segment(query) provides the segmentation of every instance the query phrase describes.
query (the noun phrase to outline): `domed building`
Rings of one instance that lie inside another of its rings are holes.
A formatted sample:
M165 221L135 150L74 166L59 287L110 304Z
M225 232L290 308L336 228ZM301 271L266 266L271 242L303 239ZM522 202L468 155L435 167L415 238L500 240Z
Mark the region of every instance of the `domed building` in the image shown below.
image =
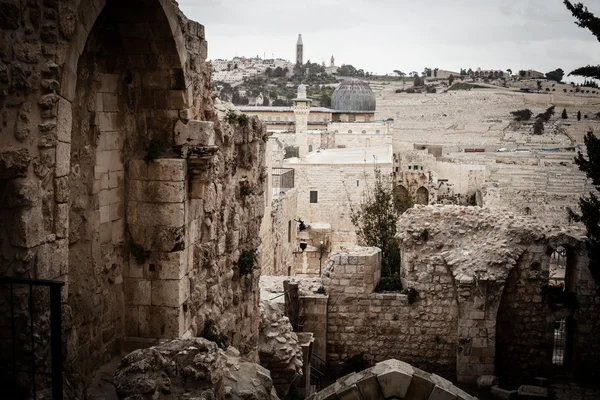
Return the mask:
M344 80L333 92L331 101L333 110L344 111L375 111L376 107L376 101L375 96L369 85L365 82L356 79Z

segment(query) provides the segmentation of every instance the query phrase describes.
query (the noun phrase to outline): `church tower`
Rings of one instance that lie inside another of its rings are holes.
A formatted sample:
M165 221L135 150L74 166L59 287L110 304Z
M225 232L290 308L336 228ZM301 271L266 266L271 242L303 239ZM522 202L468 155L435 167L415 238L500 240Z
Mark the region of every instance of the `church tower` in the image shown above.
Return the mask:
M330 68L334 68L335 66L335 60L333 55L332 54L330 61Z
M299 34L296 46L296 64L303 64L303 43L301 34Z
M311 100L307 98L306 91L306 87L303 83L298 86L297 97L293 101L293 110L295 117L295 128L296 138L295 143L298 148L299 158L305 158L308 153L308 117L310 110Z

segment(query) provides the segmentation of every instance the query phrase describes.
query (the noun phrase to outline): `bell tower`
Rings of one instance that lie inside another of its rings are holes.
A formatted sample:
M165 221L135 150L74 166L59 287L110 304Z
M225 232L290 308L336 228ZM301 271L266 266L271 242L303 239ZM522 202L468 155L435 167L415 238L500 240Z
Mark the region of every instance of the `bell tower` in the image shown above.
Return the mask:
M298 85L297 98L293 99L293 110L295 117L295 127L296 139L295 143L298 148L299 154L299 158L305 158L308 152L308 116L310 112L311 100L307 98L306 91L306 86L303 84Z
M301 34L299 34L298 37L296 45L296 64L303 64L303 43Z

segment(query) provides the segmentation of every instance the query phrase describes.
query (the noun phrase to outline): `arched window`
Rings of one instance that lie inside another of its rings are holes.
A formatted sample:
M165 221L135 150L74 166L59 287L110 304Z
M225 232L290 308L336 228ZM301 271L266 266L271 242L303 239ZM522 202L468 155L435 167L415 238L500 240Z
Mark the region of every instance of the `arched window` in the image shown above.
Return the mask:
M427 205L429 202L429 192L426 188L422 186L417 190L416 195L416 199L415 203L418 204L423 205Z
M311 152L313 151L313 145L312 144L308 146L308 151Z
M531 215L531 209L529 207L525 207L523 211L523 214L526 215Z

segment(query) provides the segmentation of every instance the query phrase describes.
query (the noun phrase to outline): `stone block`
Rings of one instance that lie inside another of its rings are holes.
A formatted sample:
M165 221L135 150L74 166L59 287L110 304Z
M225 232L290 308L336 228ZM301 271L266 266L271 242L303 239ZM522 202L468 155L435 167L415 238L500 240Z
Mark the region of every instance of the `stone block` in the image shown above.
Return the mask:
M72 106L70 102L62 98L60 98L58 102L58 110L57 127L58 141L66 143L71 143L72 117Z
M114 221L120 219L124 217L124 206L123 202L118 202L120 203L114 203L110 204L109 209L109 219L110 221Z
M57 238L64 238L68 237L69 225L69 206L66 202L62 204L56 204L55 208L54 223L54 232Z
M356 385L361 394L362 398L365 399L379 400L383 399L383 395L380 388L378 380L376 375L370 375L372 376L365 377L356 383Z
M56 157L55 176L57 177L68 176L70 169L70 151L71 145L68 143L58 142L56 149Z
M19 177L25 177L27 174L27 170L32 159L29 153L29 150L24 148L12 148L8 147L0 150L0 179L13 179Z
M139 306L126 305L124 309L124 327L126 336L138 336L139 322Z
M139 337L156 338L172 339L179 338L185 331L185 316L181 307L140 306L139 322Z
M477 387L480 388L489 389L493 386L497 385L498 383L498 379L496 376L492 375L482 375L477 378Z
M185 186L185 182L181 181L174 182L170 181L153 181L131 180L128 187L129 193L129 198L134 201L157 203L181 203L185 201L187 192Z
M99 76L99 82L100 84L98 88L98 92L109 93L116 93L119 80L119 75L115 74L111 74L101 73Z
M378 374L377 376L384 398L397 397L405 398L405 397L412 380L412 373L409 374L408 372L399 368L392 368L394 369Z
M431 382L430 374L426 372L419 370L415 370L411 383L406 395L406 398L410 399L419 400L428 400L435 386L435 384Z
M184 303L189 297L189 279L186 277L176 280L156 280L152 281L152 306L159 306L178 307Z
M143 226L160 226L173 228L184 227L185 218L184 203L153 203L129 202L127 205L127 220L129 224Z
M447 388L436 385L435 385L428 399L431 400L456 400L457 398L455 394L453 393Z
M41 196L41 189L40 182L35 180L29 181L8 180L3 187L3 192L0 198L0 207L7 208L11 208L32 207L39 203Z
M541 399L548 398L548 389L544 387L529 385L521 385L518 389L517 393L519 397L523 397L529 399Z
M188 250L172 252L152 252L150 258L144 265L144 276L151 279L179 280L183 278L187 270Z
M148 162L147 163L147 174L140 179L144 179L164 181L185 181L187 172L187 165L186 160L180 159L158 159Z
M503 389L497 386L492 386L491 389L491 394L497 398L503 400L512 400L516 398L517 394L517 390L509 390Z
M57 203L67 203L69 199L69 194L68 177L64 176L65 177L61 177L55 178L54 183L54 188L55 198Z
M179 110L188 107L187 95L186 91L182 90L166 90L166 97L167 103L165 108Z
M134 243L144 249L159 252L170 252L182 250L184 249L185 238L184 227L175 228L160 226L145 226L133 225L129 224L128 230Z
M356 385L346 386L345 385L341 387L340 388L336 393L339 400L361 400L363 399L360 392L357 387Z
M175 137L175 145L188 145L195 146L199 145L203 146L210 145L214 145L214 123L211 121L199 121L191 120L186 124L181 121L177 122L174 129Z
M36 256L35 271L35 277L38 279L55 279L66 273L68 269L68 248L65 240L42 244L39 248Z
M125 296L125 305L151 305L151 298L152 288L151 281L138 279L126 278L124 280L124 284L123 288Z

